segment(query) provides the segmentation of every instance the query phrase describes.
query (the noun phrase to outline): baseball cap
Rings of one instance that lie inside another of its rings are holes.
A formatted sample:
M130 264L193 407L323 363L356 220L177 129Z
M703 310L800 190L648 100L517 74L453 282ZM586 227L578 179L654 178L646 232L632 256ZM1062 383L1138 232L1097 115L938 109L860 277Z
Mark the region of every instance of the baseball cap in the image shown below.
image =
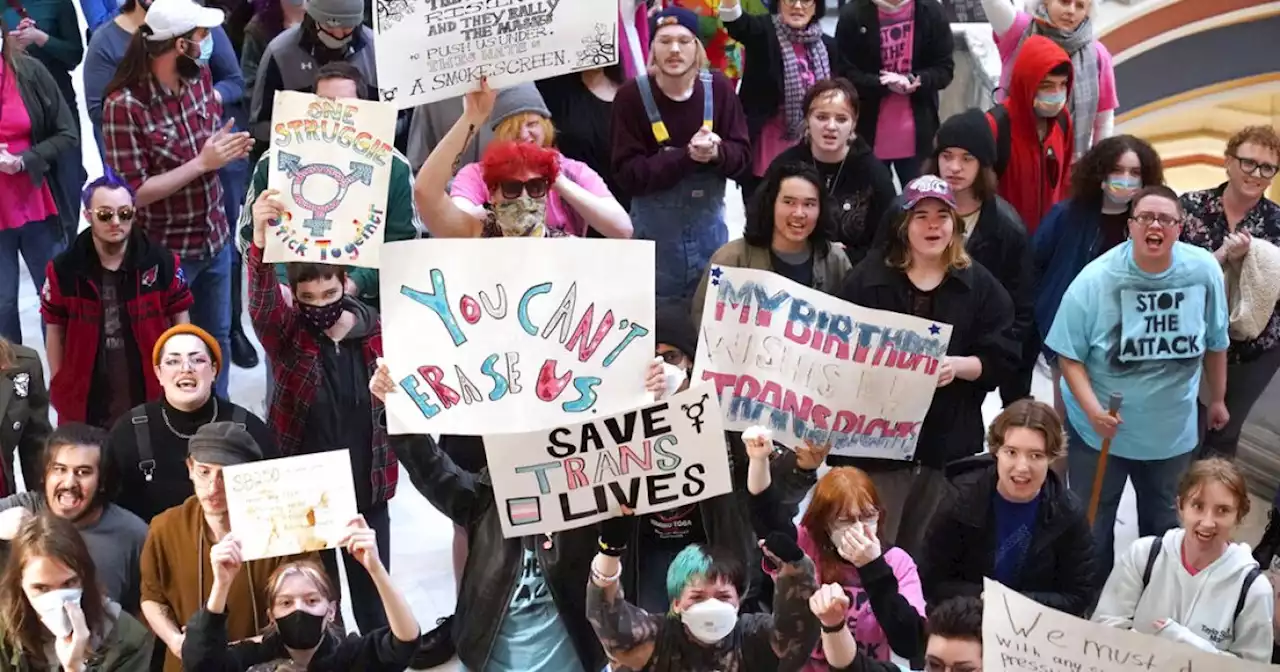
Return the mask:
M909 182L903 190L903 206L904 210L913 208L923 200L931 198L941 200L953 209L957 207L957 203L950 187L944 179L934 175L924 175Z
M148 9L144 23L151 31L146 38L150 41L161 41L184 35L197 28L211 29L222 24L225 18L222 10L205 7L194 0L155 0Z

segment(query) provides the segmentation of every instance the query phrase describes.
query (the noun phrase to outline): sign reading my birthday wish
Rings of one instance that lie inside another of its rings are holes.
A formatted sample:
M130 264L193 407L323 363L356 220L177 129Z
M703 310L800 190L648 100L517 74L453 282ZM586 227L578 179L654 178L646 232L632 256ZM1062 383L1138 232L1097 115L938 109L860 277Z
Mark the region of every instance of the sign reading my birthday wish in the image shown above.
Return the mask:
M481 78L487 78L494 89L618 63L618 2L607 0L375 0L375 31L377 35L377 78L384 100L406 108L455 97L476 89Z
M732 487L719 410L710 384L688 389L665 400L585 422L524 434L485 435L484 446L505 538L548 533L585 526L620 514L622 505L631 508L638 515L667 510L727 493Z
M654 243L628 240L494 238L490 239L436 239L399 242L384 247L380 277L385 361L399 389L385 400L391 434L445 433L473 435L532 431L586 420L637 406L646 400L644 382L654 355Z
M741 431L753 425L768 425L780 442L793 448L805 440L832 444L833 454L903 460L912 459L919 432L936 390L940 362L946 355L952 326L906 315L857 306L767 271L714 266L703 309L693 380L713 382L724 412L727 429Z
M286 206L286 214L268 226L265 262L316 262L377 268L385 227L386 201L394 150L395 108L383 103L351 99L326 99L305 93L284 91L275 95L272 121L269 187L280 192L278 198Z

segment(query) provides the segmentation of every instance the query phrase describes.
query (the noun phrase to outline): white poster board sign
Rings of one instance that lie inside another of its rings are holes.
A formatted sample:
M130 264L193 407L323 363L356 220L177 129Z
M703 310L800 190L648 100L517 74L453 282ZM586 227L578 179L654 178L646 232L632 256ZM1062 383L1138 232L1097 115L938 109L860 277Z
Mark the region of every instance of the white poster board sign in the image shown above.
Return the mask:
M1261 672L1275 669L1269 665L1244 661L1236 657L1206 652L1175 641L1091 622L1051 609L1017 593L990 579L985 579L983 602L983 669L1010 672L1078 671L1099 672L1131 672L1135 670L1148 670L1156 672Z
M391 434L442 433L476 435L509 432L529 432L590 419L637 406L647 401L644 384L650 362L654 359L654 250L652 242L631 240L495 238L491 239L427 239L385 245L380 276L385 361L399 389L385 400Z
M396 110L389 104L353 99L327 99L303 92L283 91L276 94L272 113L268 186L280 192L277 198L287 207L286 215L268 225L265 262L314 262L377 268L385 229L386 202L393 158Z
M712 270L700 326L694 380L714 382L728 430L741 431L753 425L769 426L779 442L794 448L807 438L818 443L831 442L834 454L909 461L913 457L919 430L931 403L936 386L939 365L949 343L952 326L906 315L860 307L767 271L716 266Z
M504 535L510 538L577 528L619 515L624 505L641 514L667 510L731 492L732 486L720 413L710 385L702 385L677 394L668 399L583 423L523 434L486 435L483 440Z
M377 78L384 100L404 109L449 98L477 89L480 79L487 77L492 88L499 89L577 71L613 65L618 62L618 2L611 0L375 0L375 31L377 38Z
M223 470L228 511L232 531L241 542L243 558L249 560L297 554L335 547L345 534L346 527L358 514L349 453L345 449L227 466Z

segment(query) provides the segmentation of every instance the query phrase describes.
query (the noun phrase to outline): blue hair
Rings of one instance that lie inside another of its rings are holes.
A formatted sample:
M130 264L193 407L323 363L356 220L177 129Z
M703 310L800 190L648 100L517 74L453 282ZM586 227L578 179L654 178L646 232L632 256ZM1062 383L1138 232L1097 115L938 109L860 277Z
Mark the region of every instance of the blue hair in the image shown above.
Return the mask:
M723 581L733 585L740 597L747 590L745 568L736 555L724 549L698 544L693 544L683 549L670 563L667 574L667 587L669 598L673 602L679 599L686 588L696 581L712 583Z
M94 194L100 189L123 189L129 193L131 200L136 200L136 193L132 187L108 170L104 175L88 183L82 191L81 198L83 207L87 209Z

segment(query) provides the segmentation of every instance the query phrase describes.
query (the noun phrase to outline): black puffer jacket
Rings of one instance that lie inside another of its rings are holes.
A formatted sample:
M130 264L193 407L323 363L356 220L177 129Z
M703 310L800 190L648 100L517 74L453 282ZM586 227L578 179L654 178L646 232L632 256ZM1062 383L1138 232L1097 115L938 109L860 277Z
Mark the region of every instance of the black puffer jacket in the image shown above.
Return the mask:
M436 508L468 532L469 552L457 601L452 635L460 661L468 670L485 670L522 567L524 549L530 538L504 539L487 470L478 476L461 469L426 435L390 436L391 446L415 488ZM549 549L542 543L531 544L560 617L568 632L585 670L600 670L605 664L604 653L586 617L586 588L590 574L590 565L598 548L595 525L553 534Z
M995 532L996 524L992 503L997 481L995 457L982 455L952 463L947 470L952 489L932 522L920 562L921 576L926 599L931 605L959 595L980 596L983 590L983 577L991 575L994 569ZM1099 577L1093 536L1082 505L1050 469L1044 485L1032 541L1016 584L1007 586L1044 605L1077 616L1082 616L1098 596L1104 577Z

